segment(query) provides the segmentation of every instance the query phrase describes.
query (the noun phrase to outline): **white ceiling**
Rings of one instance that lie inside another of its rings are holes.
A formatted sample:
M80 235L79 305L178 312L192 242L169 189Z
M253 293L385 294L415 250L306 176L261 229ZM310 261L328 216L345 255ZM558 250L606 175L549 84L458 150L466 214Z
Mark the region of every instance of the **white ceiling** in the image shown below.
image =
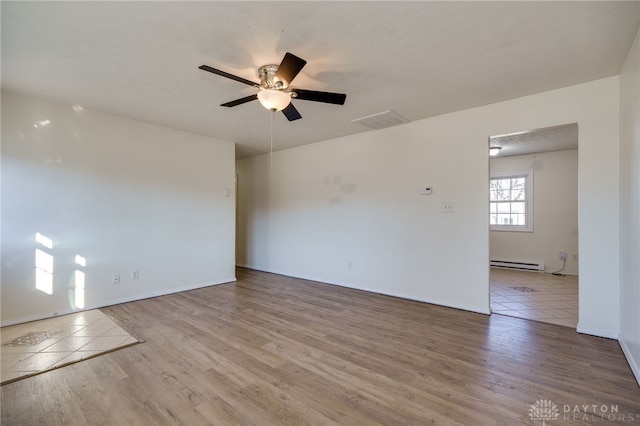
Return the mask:
M523 131L500 135L494 135L489 138L489 145L501 148L496 157L502 157L572 149L577 149L579 140L578 135L578 123L573 123L564 125L554 126L546 128Z
M346 105L340 106L297 100L293 102L304 118L290 123L278 112L274 125L276 150L369 130L351 120L390 109L410 121L602 78L617 75L640 24L640 1L574 2L205 2L2 2L2 86L6 89L40 95L93 109L236 142L238 159L269 150L270 114L256 101L229 109L218 105L253 93L254 88L197 69L203 63L257 82L257 67L279 62L287 50L309 62L294 82L294 87L347 93Z

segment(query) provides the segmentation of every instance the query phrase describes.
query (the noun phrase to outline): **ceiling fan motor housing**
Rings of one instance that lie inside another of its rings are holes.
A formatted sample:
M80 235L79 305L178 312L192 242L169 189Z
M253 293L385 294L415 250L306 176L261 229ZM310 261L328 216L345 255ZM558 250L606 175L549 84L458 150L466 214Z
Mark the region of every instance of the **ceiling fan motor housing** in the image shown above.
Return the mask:
M258 74L261 81L261 86L266 89L278 90L282 90L288 88L288 82L282 81L276 77L276 72L278 71L279 65L277 64L271 64L262 66L258 70Z

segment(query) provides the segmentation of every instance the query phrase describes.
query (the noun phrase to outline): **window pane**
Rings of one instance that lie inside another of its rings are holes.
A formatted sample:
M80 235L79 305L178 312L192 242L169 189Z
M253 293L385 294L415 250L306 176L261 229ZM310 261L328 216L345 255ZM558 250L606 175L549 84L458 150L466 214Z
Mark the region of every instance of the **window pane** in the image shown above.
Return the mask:
M492 200L506 200L510 199L510 179L492 179L490 182L490 196Z
M512 193L510 189L504 189L498 193L498 198L499 200L508 201L512 199Z
M523 202L514 202L512 203L511 204L511 211L512 213L525 214L525 203Z
M516 215L512 215L513 223L513 225L517 225L522 226L526 225L526 219L524 214L514 214Z
M491 214L490 217L490 225L497 225L497 215L493 214Z
M507 214L498 214L497 223L499 225L512 225L512 222L511 215Z
M490 181L490 185L491 183L490 189L497 191L499 191L505 189L509 189L510 187L509 179L503 179L497 178L499 179L493 179Z
M524 189L526 178L524 177L520 177L516 178L512 178L511 181L512 188L517 189Z
M490 203L490 213L496 213L497 211L497 204L495 203Z
M524 201L525 199L525 190L523 189L514 189L511 193L511 200L520 200Z
M497 212L500 213L509 213L511 212L510 203L497 203Z
M515 178L511 180L511 200L525 200L525 178Z

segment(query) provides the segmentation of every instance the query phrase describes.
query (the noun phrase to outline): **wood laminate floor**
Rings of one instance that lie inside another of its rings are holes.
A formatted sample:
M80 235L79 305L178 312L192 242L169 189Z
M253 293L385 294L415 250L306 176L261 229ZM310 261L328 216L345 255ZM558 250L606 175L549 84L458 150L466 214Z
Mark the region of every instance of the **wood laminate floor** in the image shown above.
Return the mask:
M570 328L499 315L488 316L239 268L236 282L104 308L145 343L2 386L2 425L88 424L115 425L203 425L335 424L388 425L436 424L493 425L541 424L546 416L547 424L594 424L599 411L615 409L618 416L633 416L634 424L640 423L640 389L616 341L578 334ZM575 408L585 404L592 417L576 416ZM571 408L573 418L566 418L565 407ZM545 413L542 400L553 403Z

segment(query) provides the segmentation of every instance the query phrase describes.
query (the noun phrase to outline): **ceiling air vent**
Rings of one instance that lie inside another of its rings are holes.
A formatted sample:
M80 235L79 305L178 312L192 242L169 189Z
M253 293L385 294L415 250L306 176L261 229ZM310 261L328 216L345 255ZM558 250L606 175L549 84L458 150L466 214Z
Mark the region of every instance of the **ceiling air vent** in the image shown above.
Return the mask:
M398 114L392 111L384 111L378 113L352 120L350 122L362 125L370 129L380 129L397 125L406 123L409 121Z

